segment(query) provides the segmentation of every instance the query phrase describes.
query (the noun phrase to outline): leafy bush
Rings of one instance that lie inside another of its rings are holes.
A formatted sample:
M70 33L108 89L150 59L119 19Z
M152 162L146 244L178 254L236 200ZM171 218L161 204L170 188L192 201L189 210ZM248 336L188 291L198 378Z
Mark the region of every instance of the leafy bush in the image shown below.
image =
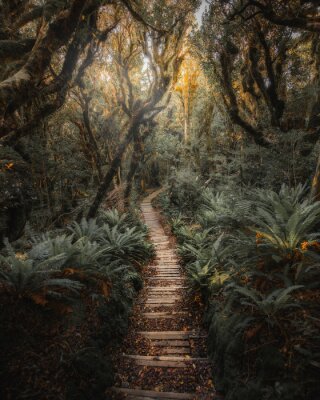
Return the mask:
M320 212L320 203L310 201L302 185L292 188L283 185L278 192L268 189L247 189L237 196L227 190L217 194L208 189L203 190L196 207L197 211L196 221L201 225L186 226L190 214L188 205L185 211L180 205L170 204L181 214L172 221L172 229L178 240L180 256L185 265L188 281L192 290L200 293L207 304L208 311L205 319L210 327L209 336L209 352L216 369L215 376L229 400L259 398L264 400L287 399L311 399L319 390L317 379L320 357L320 339L317 333L317 309L316 300L319 296L320 260L319 222ZM245 378L247 385L242 384Z
M145 233L137 231L135 227L129 228L122 232L119 230L117 225L111 228L107 225L103 225L103 254L106 260L113 261L117 259L122 261L125 264L141 265L144 261L149 259L153 253L153 248L151 244L147 243L145 239L146 237Z
M73 355L70 360L58 366L62 368L73 366L66 372L69 378L67 394L71 398L77 398L85 394L86 398L103 398L106 387L113 382L112 363L103 359L101 355L110 344L120 340L126 334L130 314L136 293L142 288L143 283L137 267L141 267L145 263L153 256L153 246L146 241L147 229L142 223L135 223L138 217L119 213L115 210L110 210L95 219L87 220L83 218L80 223L74 222L64 233L56 234L52 232L33 238L31 250L17 254L9 245L5 250L4 255L0 256L0 295L7 306L5 311L1 310L0 317L5 329L2 336L8 341L10 336L7 331L13 328L18 332L30 332L28 321L55 321L54 329L59 328L59 335L68 334L64 332L75 323L81 327L80 346L72 344ZM18 351L15 347L22 341L21 337L17 334L11 345L13 351ZM82 381L81 389L74 383L80 377ZM9 354L3 365L11 363ZM7 346L0 341L0 351ZM37 343L42 340L41 336L37 333ZM26 317L21 322L21 314ZM20 316L15 318L18 309Z
M187 214L190 215L194 214L200 205L201 203L201 199L202 185L199 176L195 175L195 173L190 170L184 170L182 171L176 171L174 175L173 174L169 180L169 197L171 204L173 204L178 211L182 211Z
M16 297L18 299L27 298L31 299L37 304L46 305L53 300L61 300L65 301L70 295L78 295L83 286L80 282L73 280L59 277L59 270L55 269L56 260L60 261L60 257L54 257L38 263L35 262L31 259L23 259L19 258L13 253L6 257L0 255L0 281L4 290Z

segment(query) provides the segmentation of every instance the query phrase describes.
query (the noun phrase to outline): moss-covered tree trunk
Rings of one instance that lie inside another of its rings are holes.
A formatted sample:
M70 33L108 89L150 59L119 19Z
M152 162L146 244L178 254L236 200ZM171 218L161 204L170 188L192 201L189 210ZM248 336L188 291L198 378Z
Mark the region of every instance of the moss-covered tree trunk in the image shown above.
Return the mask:
M141 117L133 120L129 129L127 132L126 136L120 145L117 152L112 161L109 170L105 176L102 183L99 188L92 204L87 215L88 218L94 218L96 215L100 206L104 199L117 173L122 161L123 156L125 153L129 145L132 141L136 132L138 131L141 121Z

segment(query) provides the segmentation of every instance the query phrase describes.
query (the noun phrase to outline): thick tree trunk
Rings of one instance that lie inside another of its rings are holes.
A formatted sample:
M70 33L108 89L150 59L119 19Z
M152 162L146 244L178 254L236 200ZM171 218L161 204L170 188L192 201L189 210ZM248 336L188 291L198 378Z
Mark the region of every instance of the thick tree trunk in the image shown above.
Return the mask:
M141 157L143 153L143 146L142 139L139 134L138 132L137 132L134 139L134 147L130 165L126 180L126 188L124 194L124 198L127 203L132 190L133 185L133 181L138 168Z
M1 62L8 62L19 59L32 50L33 47L36 41L35 39L25 39L21 40L0 40L0 58Z
M316 170L312 181L312 185L310 195L313 201L319 201L320 199L320 154L317 161L317 163Z
M91 150L92 156L93 156L98 175L99 181L100 182L101 182L103 178L102 169L102 161L99 149L93 132L91 126L89 114L89 107L90 99L86 96L84 96L85 100L85 103L83 111L83 116L84 124L86 128L88 138Z
M239 106L236 95L232 86L232 71L234 60L233 62L232 57L225 52L220 53L220 61L222 72L222 79L221 83L224 89L225 95L229 102L225 101L227 110L230 118L233 123L241 127L253 139L256 144L266 148L270 146L270 143L264 138L263 134L260 130L253 126L240 115L240 111Z
M120 145L117 152L112 161L109 170L105 176L102 183L99 188L94 200L91 206L87 215L88 218L94 218L96 215L100 206L106 195L112 183L113 179L116 175L119 168L121 164L123 156L128 146L134 138L135 133L139 128L141 120L136 118L131 124L131 125L124 140Z
M62 14L55 22L51 23L46 34L38 43L24 66L13 76L0 83L0 119L7 113L13 113L16 109L30 98L36 90L36 86L42 78L43 74L49 65L53 56L54 52L67 43L77 26L83 9L87 0L74 0L72 5L68 14Z

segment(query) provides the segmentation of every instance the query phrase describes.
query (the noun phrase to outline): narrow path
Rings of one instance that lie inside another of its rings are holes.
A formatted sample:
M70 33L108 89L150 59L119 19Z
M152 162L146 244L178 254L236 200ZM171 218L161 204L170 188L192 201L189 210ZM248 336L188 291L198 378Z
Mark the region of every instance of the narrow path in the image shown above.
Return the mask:
M170 237L165 232L161 225L159 215L151 204L152 199L157 196L159 192L155 192L146 198L141 205L142 213L150 232L150 237L156 248L156 261L145 270L145 286L138 303L135 307L129 333L122 349L122 355L116 362L116 383L111 397L115 399L134 399L138 400L165 399L186 399L207 400L215 398L208 359L206 358L205 333L200 328L201 315L187 291L184 274L178 262L174 246L170 242Z

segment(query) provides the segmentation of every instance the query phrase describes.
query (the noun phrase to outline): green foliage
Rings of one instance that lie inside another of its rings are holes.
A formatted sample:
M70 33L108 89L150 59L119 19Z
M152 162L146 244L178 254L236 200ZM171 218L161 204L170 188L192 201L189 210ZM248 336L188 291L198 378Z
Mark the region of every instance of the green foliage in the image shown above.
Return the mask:
M28 298L32 299L37 303L45 305L50 299L59 300L66 300L69 295L78 295L83 286L80 282L73 280L59 277L59 270L55 269L55 264L58 257L52 257L36 264L33 259L19 259L13 253L6 257L0 255L0 280L5 290L18 300L22 298Z
M15 331L16 340L20 341L21 315L26 315L26 319L37 322L43 315L56 329L63 330L83 328L84 335L81 339L81 344L74 349L65 363L60 365L61 369L68 367L66 395L69 399L81 397L103 399L106 388L112 385L114 378L112 361L105 356L105 349L120 342L127 330L134 299L144 285L137 267L141 267L153 254L153 246L146 241L147 229L142 223L135 224L137 215L121 214L113 210L96 219L82 219L80 223L73 223L63 231L49 233L33 237L31 241L32 246L23 252L17 252L8 244L0 258L0 296L8 308L5 313L11 316L8 331ZM81 387L75 383L81 378ZM18 318L12 310L18 310ZM8 336L6 327L3 336ZM1 309L1 320L6 320L2 315ZM37 341L42 339L39 333Z
M74 235L75 239L80 239L86 237L88 240L92 241L96 241L100 239L101 239L103 230L102 225L98 224L96 219L91 219L87 220L86 218L82 218L80 223L76 222L71 223L73 224L69 227L70 232Z
M143 262L151 257L153 253L153 246L145 241L145 233L137 231L136 228L128 228L123 232L119 231L117 225L111 228L107 225L104 225L103 230L103 244L104 248L103 253L106 258L111 260L118 259L125 263L137 265L141 265Z
M177 171L173 174L169 180L169 197L170 201L175 207L178 211L182 211L187 214L190 215L195 213L200 204L201 194L202 187L200 177L190 170L183 171Z
M117 226L118 230L122 232L126 230L127 228L131 228L136 227L140 231L146 232L147 228L141 221L141 220L133 209L130 213L126 212L121 213L116 209L110 209L106 211L101 211L98 218L98 223L105 224L112 228Z
M185 210L173 202L171 206L181 213L171 220L172 229L178 240L180 256L184 262L190 288L201 295L208 307L206 320L210 327L209 340L209 349L213 364L217 366L215 373L218 382L227 393L226 398L232 400L258 397L264 400L291 398L309 399L316 387L316 370L309 375L310 365L319 358L318 344L314 337L316 326L316 314L313 296L317 296L320 260L318 234L320 203L310 201L302 184L294 188L283 185L278 191L267 189L246 189L237 195L228 189L217 194L211 189L203 190L197 209L196 222L201 223L188 226L189 206ZM300 352L296 345L302 339L307 349ZM244 387L241 382L249 370L249 384Z
M125 286L129 292L125 295L131 299L133 295L130 288L138 291L142 285L134 266L140 266L153 255L153 246L146 242L146 234L144 226L131 227L134 223L134 218L127 214L120 214L114 209L98 219L87 220L83 218L80 223L75 222L67 229L67 233L56 235L48 234L33 238L33 245L30 252L17 256L9 245L7 249L8 256L1 256L1 280L4 287L20 296L29 296L36 301L42 302L34 294L39 293L45 297L57 297L61 291L77 294L84 285L94 290L92 284L100 286L104 282L112 282L114 287ZM106 295L106 286L101 287ZM43 300L43 305L47 305L47 300ZM110 221L110 227L106 222Z
M254 308L261 314L267 317L267 323L273 324L278 313L279 313L289 308L299 307L298 303L294 302L290 295L292 292L302 288L303 286L299 285L295 285L287 288L283 288L274 290L266 295L263 294L251 288L251 289L244 287L234 286L233 289L243 297L240 304Z

